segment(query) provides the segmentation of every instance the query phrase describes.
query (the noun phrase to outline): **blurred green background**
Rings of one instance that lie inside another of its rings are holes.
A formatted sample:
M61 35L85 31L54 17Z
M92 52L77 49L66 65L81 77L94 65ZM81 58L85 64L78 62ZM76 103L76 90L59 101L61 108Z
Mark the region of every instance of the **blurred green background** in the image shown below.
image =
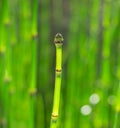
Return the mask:
M59 32L63 35L64 39L63 52L63 65L60 109L60 113L58 121L58 128L120 128L120 49L120 0L45 0L0 0L0 128L49 128L53 102L55 71L55 48L53 40L56 33Z

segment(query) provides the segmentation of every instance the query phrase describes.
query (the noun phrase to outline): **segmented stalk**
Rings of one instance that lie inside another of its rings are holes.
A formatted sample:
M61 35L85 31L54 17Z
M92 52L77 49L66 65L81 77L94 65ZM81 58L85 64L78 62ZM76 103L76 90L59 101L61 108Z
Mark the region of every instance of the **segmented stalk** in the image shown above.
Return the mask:
M33 37L32 44L32 49L33 47L32 52L32 61L31 74L31 78L30 91L31 97L32 95L30 103L31 105L30 104L31 109L30 116L31 114L30 121L30 128L33 128L34 126L34 122L35 112L34 114L35 110L34 112L35 106L35 98L34 96L36 92L36 76L37 72L36 74L37 64L37 39L36 41L37 35L37 18L38 14L37 16L38 8L38 0L35 0L33 4L33 9L32 24L32 29L31 27L32 33L32 39Z
M9 27L10 23L9 18L9 4L8 0L3 0L2 3L1 13L0 30L0 57L1 61L4 66L2 67L0 72L3 73L2 80L1 78L2 83L0 83L1 94L3 102L2 115L3 113L2 117L3 115L2 123L3 127L7 127L8 125L8 109L9 111L8 104L8 89L11 85L11 49L9 39Z
M116 111L114 121L113 128L118 128L120 123L119 124L120 112L120 105L119 101L120 97L120 81L119 84L116 97L115 110Z
M60 96L61 83L61 79L62 67L61 69L62 61L62 50L63 38L61 34L59 33L57 34L56 35L54 41L56 48L56 70L55 83L54 98L53 105L53 109L51 117L51 128L56 128L57 121L59 113Z

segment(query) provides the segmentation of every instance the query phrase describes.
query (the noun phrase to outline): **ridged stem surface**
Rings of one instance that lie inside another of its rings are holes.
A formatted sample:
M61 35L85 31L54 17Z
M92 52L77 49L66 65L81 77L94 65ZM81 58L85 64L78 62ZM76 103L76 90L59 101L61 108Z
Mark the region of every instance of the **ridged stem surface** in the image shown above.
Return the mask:
M61 69L62 61L62 46L63 38L61 34L59 33L57 34L56 34L54 42L55 42L56 50L56 68L55 83L54 96L53 107L53 111L51 117L51 128L56 128L57 126L57 121L59 113L60 96L61 82L61 77L62 67Z

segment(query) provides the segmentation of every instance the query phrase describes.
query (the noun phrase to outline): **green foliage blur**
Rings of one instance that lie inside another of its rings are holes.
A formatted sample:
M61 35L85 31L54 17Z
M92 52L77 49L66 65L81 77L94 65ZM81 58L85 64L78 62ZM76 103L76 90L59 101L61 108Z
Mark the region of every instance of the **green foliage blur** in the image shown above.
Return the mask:
M60 111L58 121L57 128L120 128L120 49L120 0L0 0L0 128L50 128L50 120L52 111L55 75L55 54L54 37L56 33L60 32L64 36L62 71L62 82L60 106Z

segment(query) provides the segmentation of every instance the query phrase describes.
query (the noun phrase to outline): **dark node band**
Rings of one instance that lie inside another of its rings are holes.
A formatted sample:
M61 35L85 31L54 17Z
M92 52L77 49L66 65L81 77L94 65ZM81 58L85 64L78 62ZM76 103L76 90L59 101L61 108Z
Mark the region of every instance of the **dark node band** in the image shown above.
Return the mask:
M63 43L59 41L55 42L55 44L63 45Z
M3 55L5 52L5 47L3 45L0 49L0 55Z
M15 92L15 90L11 89L10 89L8 93L9 93L9 96L12 96Z
M52 122L56 123L57 121L58 115L53 115L52 113L51 120Z
M52 114L53 119L54 118L57 118L58 116L59 115L54 115Z
M7 27L11 26L10 25L10 22L9 21L5 21L4 25Z
M4 82L8 84L12 81L11 77L6 76L4 80Z
M56 69L56 72L60 72L58 73L62 72L62 69Z
M36 96L37 92L38 91L32 91L34 92L30 92L30 96L32 97Z
M38 34L32 34L32 39L34 40L38 38Z

